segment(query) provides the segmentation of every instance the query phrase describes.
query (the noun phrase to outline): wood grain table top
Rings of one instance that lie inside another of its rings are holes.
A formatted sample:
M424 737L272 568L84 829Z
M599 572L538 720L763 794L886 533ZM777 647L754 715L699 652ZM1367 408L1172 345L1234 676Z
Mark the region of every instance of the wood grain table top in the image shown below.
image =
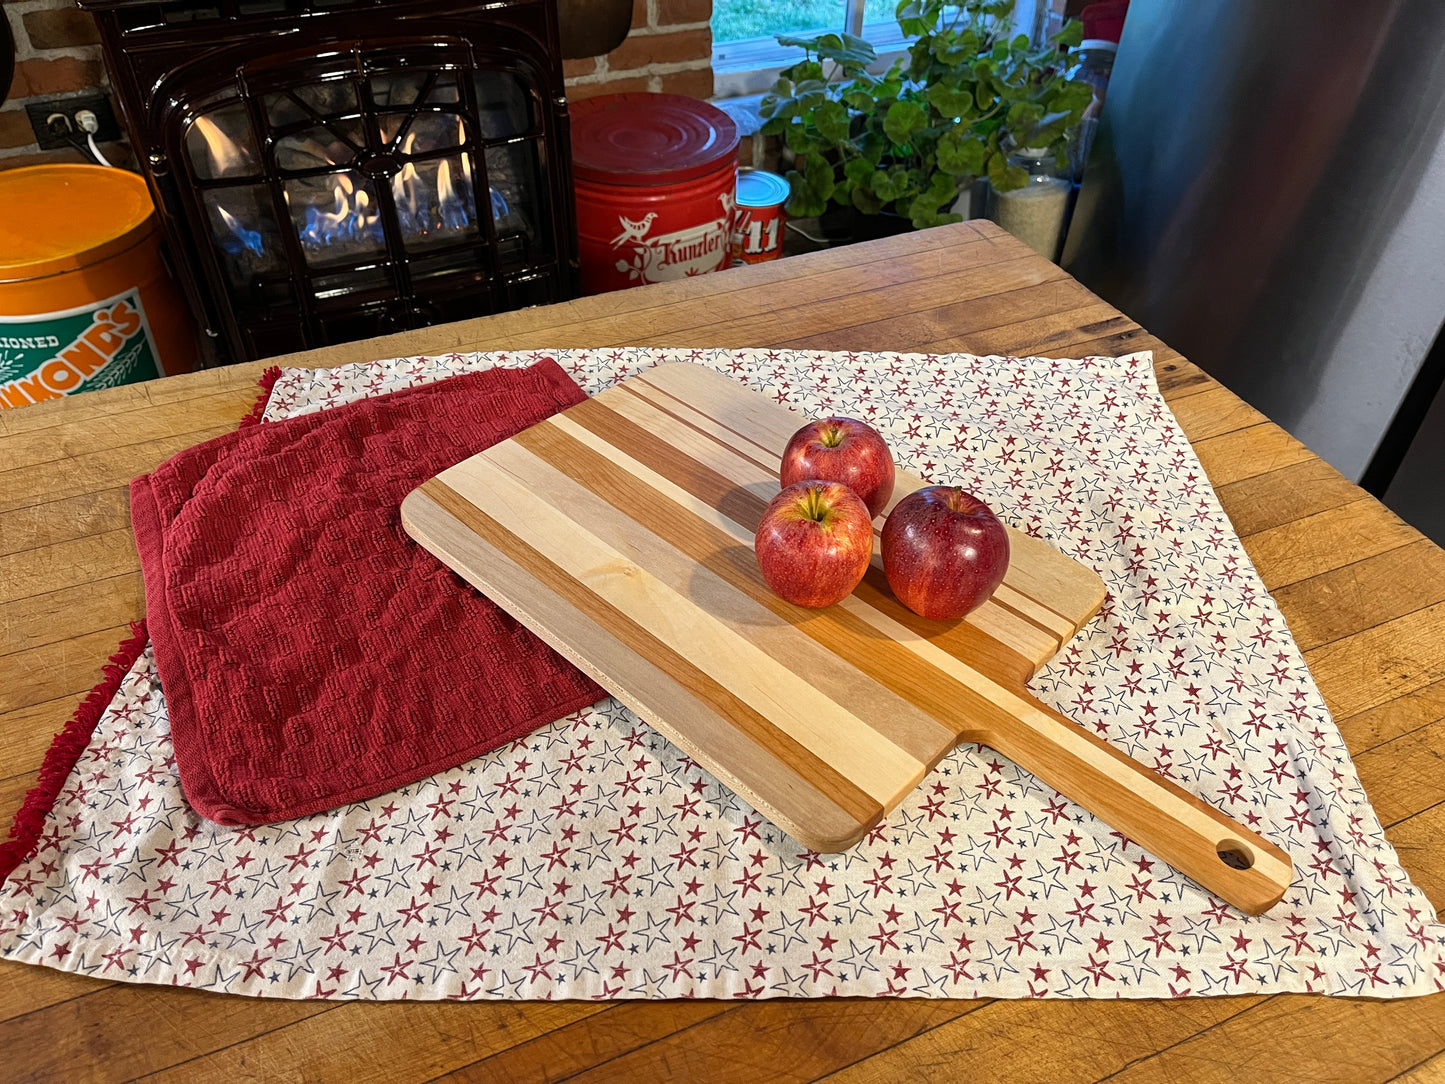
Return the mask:
M1445 994L1397 1002L1286 995L1126 1001L836 1000L417 1003L270 1002L159 986L122 984L0 962L0 1039L6 1079L79 1081L157 1076L180 1080L298 1079L416 1081L440 1079L897 1081L906 1079L1423 1081L1445 1078ZM1367 793L1411 878L1437 903L1445 893L1445 553L1236 396L1054 266L985 222L971 222L687 280L272 359L283 366L326 366L410 354L624 345L996 353L1068 356L1154 350L1157 378L1263 579L1278 602L1348 745ZM232 429L253 403L264 363L252 362L0 412L0 814L7 823L34 781L45 750L145 605L129 522L126 484L179 450Z

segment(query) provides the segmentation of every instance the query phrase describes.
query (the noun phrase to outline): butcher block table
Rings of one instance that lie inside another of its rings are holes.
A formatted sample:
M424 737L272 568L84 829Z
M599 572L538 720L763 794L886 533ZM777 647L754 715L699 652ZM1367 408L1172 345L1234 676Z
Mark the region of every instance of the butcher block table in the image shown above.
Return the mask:
M621 345L1034 354L1065 357L1153 350L1159 383L1300 646L1351 750L1365 788L1410 876L1438 905L1445 891L1445 553L1236 396L1048 262L986 222L971 222L676 282L0 411L0 815L7 822L36 778L45 749L145 606L127 507L127 483L179 450L232 429L253 404L264 364L319 367L411 354ZM835 1000L399 1003L258 1000L156 986L121 984L0 962L0 1077L7 1079L344 1080L537 1079L801 1081L992 1080L1432 1080L1445 1078L1445 995L1390 1002L1291 995L1112 1001Z

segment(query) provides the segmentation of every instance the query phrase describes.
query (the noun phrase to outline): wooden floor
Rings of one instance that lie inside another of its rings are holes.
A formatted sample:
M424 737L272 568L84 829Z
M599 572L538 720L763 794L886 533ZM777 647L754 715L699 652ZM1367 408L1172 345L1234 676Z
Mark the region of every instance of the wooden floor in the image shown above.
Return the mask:
M173 1079L755 1081L1037 1080L1042 1081L1445 1080L1445 995L1394 1002L1298 996L1192 998L1166 1002L886 1000L491 1003L351 1003L260 1001L161 987L116 984L15 964L0 964L0 1080ZM341 347L292 359L291 364L330 364L410 353L610 345L921 350L1073 356L1154 349L1161 384L1266 583L1279 602L1353 754L1365 787L1411 877L1437 902L1445 890L1445 554L1260 415L1053 266L984 224L969 223L698 279ZM259 363L102 392L0 413L0 814L7 819L32 784L47 745L144 605L128 517L125 483L180 449L230 429L252 404Z

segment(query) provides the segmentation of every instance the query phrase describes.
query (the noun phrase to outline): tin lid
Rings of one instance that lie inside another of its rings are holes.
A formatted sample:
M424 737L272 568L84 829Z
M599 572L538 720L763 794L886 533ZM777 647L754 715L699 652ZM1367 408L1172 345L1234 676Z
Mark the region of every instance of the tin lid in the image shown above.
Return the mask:
M154 206L145 182L140 176L118 169L79 164L47 164L0 171L0 281L30 279L84 268L130 247L151 232Z
M736 198L737 205L745 207L768 207L781 205L786 202L790 195L790 187L785 178L776 174L750 168L739 169Z
M739 139L735 123L723 112L705 101L677 95L646 93L627 93L587 99L571 106L571 136L574 174L580 179L613 184L663 185L704 176L735 158Z

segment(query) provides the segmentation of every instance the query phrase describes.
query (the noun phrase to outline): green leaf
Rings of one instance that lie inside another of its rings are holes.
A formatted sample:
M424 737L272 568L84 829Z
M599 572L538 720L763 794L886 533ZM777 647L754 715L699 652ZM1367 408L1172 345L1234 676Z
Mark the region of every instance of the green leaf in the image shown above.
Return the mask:
M938 141L938 166L955 176L980 176L984 171L984 160L989 154L982 140L975 136L965 136L960 132L957 140L949 140L945 150L944 139Z
M986 163L986 172L991 184L998 190L1005 190L1005 179L1008 166L1005 155L995 149L988 157Z
M818 148L818 140L805 123L793 123L786 129L785 137L788 147L797 155L803 155Z
M824 36L816 35L809 37L801 37L792 35L776 34L775 38L782 47L798 47L803 48L809 52L814 53L819 51L819 44Z
M929 87L926 96L930 104L945 118L967 120L974 114L974 88L970 86L952 87L940 83Z
M962 215L951 212L944 212L926 196L920 195L912 200L909 205L907 215L915 228L922 229L962 220Z
M1083 30L1081 21L1071 18L1052 39L1055 44L1069 48L1076 48L1081 44Z
M937 198L940 204L947 202L951 204L958 196L959 186L954 178L943 172L935 172L931 177L926 191Z
M802 175L797 170L789 170L786 176L790 187L790 196L785 209L788 214L797 217L809 217L822 214L826 207L826 201L818 198Z
M1093 100L1093 87L1081 80L1067 80L1047 100L1051 111L1069 111L1076 122Z
M1032 101L1022 100L1013 103L1007 113L1006 123L1010 129L1017 131L1028 128L1044 116L1044 107Z
M813 123L822 138L834 143L844 143L848 140L850 127L850 116L848 110L840 101L824 101L817 106L813 115Z
M976 53L976 42L968 41L954 31L946 31L924 39L920 38L920 43L927 41L927 53L947 68L963 67Z
M935 30L945 6L944 0L901 0L895 8L895 17L905 35L913 37L927 34Z
M873 45L865 39L845 32L841 35L842 41L842 49L849 55L847 59L853 59L861 63L870 64L877 60L877 54Z
M927 111L920 103L910 100L898 100L889 107L883 122L884 133L894 144L899 145L908 143L912 135L926 126L928 121Z
M799 82L817 81L822 83L827 78L822 64L814 60L806 60L794 66L793 71L790 77Z
M878 214L883 210L884 202L861 185L853 189L851 195L852 205L864 214Z
M833 169L830 163L819 154L808 154L804 162L804 175L809 188L824 204L832 194L835 186Z
M1029 127L1022 140L1022 145L1030 147L1040 147L1048 145L1063 135L1075 118L1071 112L1064 111L1046 114Z
M779 44L788 47L801 47L817 55L820 60L833 60L846 65L866 67L876 61L876 52L871 44L864 39L848 34L830 33L804 38L776 34Z
M846 178L854 184L869 184L875 170L873 164L866 159L860 157L851 159L845 164L843 171Z
M986 151L985 144L962 127L944 134L939 141L936 151L938 168L953 176L977 176L983 173Z

